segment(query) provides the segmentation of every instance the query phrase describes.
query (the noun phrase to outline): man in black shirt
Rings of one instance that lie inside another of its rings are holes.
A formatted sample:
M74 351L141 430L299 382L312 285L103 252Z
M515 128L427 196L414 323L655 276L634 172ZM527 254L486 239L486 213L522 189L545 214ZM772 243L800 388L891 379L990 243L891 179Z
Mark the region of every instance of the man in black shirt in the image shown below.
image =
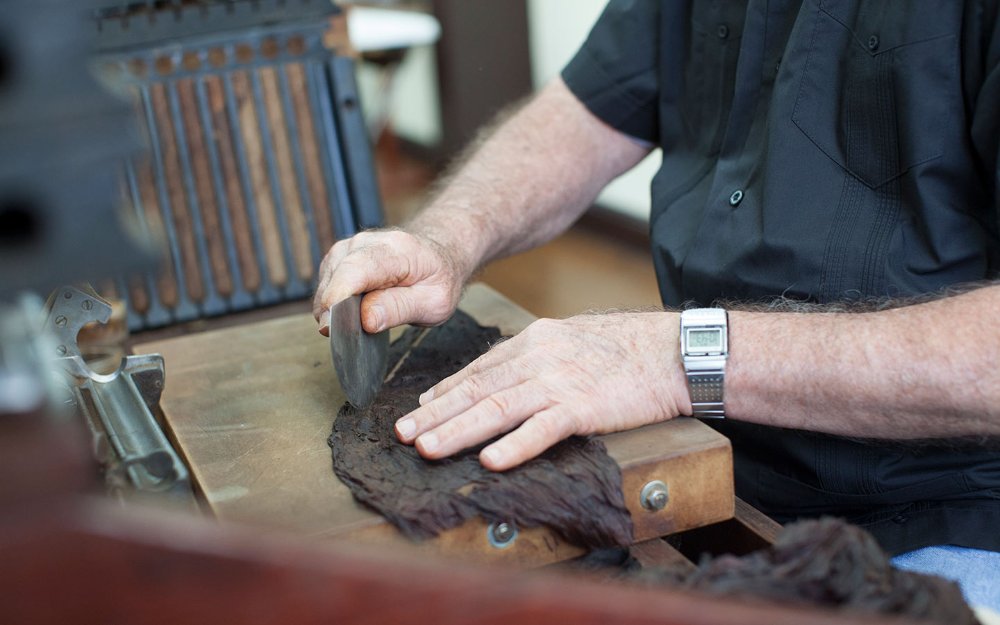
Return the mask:
M873 312L708 311L711 323L692 313L619 313L540 321L426 393L420 409L396 423L398 435L428 458L439 458L501 433L510 432L482 450L483 465L499 471L523 462L566 436L624 429L680 415L722 416L711 423L734 440L738 494L781 521L827 513L867 526L892 553L943 542L1000 551L1000 455L982 439L1000 435L1000 331L995 324L1000 288L991 284L1000 267L998 156L1000 149L1000 32L995 0L902 3L879 0L754 0L726 2L612 1L584 46L558 79L482 141L431 204L401 231L364 233L334 246L324 261L315 310L317 317L346 295L365 292L363 322L370 332L404 323L439 324L454 311L462 285L483 263L542 244L566 229L590 204L604 185L660 146L664 162L652 185L651 246L664 304L791 300L815 304L881 301ZM706 346L718 340L710 375L697 372L698 336ZM942 290L971 282L981 286L944 298ZM898 307L899 298L941 295Z

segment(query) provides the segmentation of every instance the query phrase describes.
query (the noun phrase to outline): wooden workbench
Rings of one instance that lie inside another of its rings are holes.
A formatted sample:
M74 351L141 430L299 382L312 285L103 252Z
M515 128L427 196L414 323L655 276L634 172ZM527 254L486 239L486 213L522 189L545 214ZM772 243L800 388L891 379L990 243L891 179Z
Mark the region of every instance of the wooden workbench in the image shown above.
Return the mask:
M378 515L357 503L333 472L327 439L336 413L345 400L332 367L327 339L318 334L311 314L297 314L276 319L136 345L136 353L162 353L166 364L166 384L161 402L166 427L174 443L187 462L207 510L218 519L308 536L399 545L411 545ZM732 518L734 509L731 453L728 440L694 419L677 420L603 437L610 453L623 469L623 489L639 541ZM418 547L483 560L536 564L569 558L581 552L545 528L523 529L514 548L499 550L488 546L484 522L476 519ZM505 334L514 334L532 321L534 317L484 285L472 285L460 305L482 324L498 326ZM670 504L661 512L643 510L637 494L650 479L662 479L670 488Z

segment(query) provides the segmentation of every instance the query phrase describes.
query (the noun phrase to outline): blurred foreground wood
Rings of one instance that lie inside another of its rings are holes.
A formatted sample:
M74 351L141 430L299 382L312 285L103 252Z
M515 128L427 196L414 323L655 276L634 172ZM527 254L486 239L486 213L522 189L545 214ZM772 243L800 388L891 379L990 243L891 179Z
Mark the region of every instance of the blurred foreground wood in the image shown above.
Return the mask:
M844 614L724 600L652 588L634 587L561 573L471 566L435 558L414 558L369 547L327 545L212 523L189 515L138 506L125 507L86 493L87 454L78 430L68 424L57 427L37 418L0 423L0 467L6 476L0 494L0 619L7 623L318 623L477 623L518 624L665 623L680 625L781 625L825 625L900 621L858 618ZM31 476L24 481L12 480L13 475Z

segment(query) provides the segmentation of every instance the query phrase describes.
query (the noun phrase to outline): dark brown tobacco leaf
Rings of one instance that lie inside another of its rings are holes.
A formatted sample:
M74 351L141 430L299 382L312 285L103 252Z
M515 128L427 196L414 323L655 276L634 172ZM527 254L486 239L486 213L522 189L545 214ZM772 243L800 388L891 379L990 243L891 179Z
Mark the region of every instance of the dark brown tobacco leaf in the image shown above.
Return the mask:
M396 420L418 406L418 395L442 379L461 369L502 338L496 328L483 327L460 311L443 326L429 330L420 340L420 330L410 329L391 346L390 369L406 353L406 357L369 409L360 411L346 403L339 411L329 441L333 453L333 470L359 500L382 514L406 535L415 539L429 538L479 515L489 521L512 521L519 527L548 526L569 541L588 548L631 544L632 522L623 501L620 470L599 440L575 437L562 442L537 458L502 474L484 469L477 459L483 444L440 461L425 461L413 447L400 443L392 430Z

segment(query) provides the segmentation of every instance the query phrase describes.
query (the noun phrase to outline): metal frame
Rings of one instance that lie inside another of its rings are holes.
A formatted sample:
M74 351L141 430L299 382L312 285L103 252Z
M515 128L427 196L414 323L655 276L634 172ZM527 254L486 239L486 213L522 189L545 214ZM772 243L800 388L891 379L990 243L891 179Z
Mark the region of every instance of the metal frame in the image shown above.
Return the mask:
M336 56L322 45L328 17L336 10L327 2L321 12L312 0L289 0L281 23L271 23L275 1L210 3L192 18L190 7L165 9L159 19L151 19L152 8L111 14L100 19L103 47L96 64L117 90L138 94L166 245L176 283L176 305L167 308L157 290L154 276L146 274L139 281L149 297L146 310L129 312L129 328L136 331L306 297L316 288L316 266L324 253L316 228L316 217L324 207L316 206L307 178L306 155L300 140L300 112L294 105L288 67L299 64L304 77L305 101L314 126L329 220L337 239L383 223L382 210L375 178L371 148L360 109L352 59ZM251 292L241 268L216 133L227 130L261 284ZM281 243L280 256L288 279L279 285L268 266L259 197L255 197L250 158L243 134L248 132L259 136L267 189ZM197 301L190 295L190 276L185 274L181 235L176 229L164 150L165 123L173 130L166 136L177 149L175 168L183 182L183 196L195 244L195 265L204 296ZM184 117L178 86L186 80L192 81L208 172L195 171ZM220 294L208 247L205 210L216 212L226 271L233 285L231 293ZM299 275L289 218L293 207L302 213L313 271L308 280ZM299 204L291 205L282 187L274 133L285 133ZM152 34L164 34L171 11L183 21L199 18L215 25L212 34L207 26L190 28L195 35L151 45ZM136 173L138 157L125 164L125 182L139 228L149 230ZM264 69L274 70L277 101L285 127L272 127L260 74ZM221 80L228 130L215 126L206 87L208 79ZM256 127L246 128L241 120L234 78L246 79ZM208 174L215 206L202 206L196 179ZM168 114L154 110L152 89L165 90ZM128 303L129 293L120 279L119 295ZM141 34L127 29L142 25ZM252 21L251 5L259 7Z

